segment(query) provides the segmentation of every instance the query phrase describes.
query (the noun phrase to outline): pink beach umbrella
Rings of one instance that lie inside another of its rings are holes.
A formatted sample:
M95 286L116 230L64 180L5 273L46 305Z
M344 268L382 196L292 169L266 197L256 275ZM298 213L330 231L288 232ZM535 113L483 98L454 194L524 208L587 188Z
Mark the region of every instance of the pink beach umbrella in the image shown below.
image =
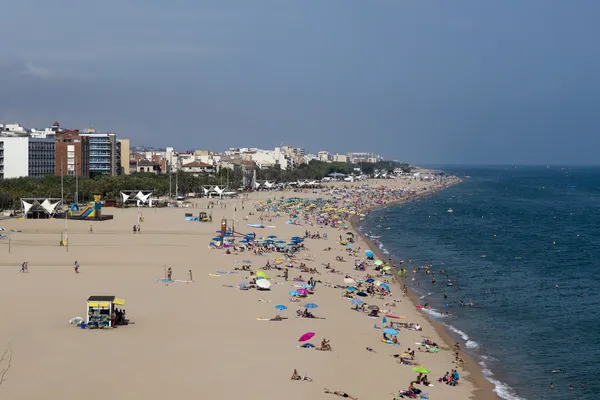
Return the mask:
M313 332L308 332L304 334L299 338L299 342L304 342L309 340L315 336L315 333Z
M297 291L299 295L306 296L308 295L308 291L306 289L300 288L302 289L298 289Z

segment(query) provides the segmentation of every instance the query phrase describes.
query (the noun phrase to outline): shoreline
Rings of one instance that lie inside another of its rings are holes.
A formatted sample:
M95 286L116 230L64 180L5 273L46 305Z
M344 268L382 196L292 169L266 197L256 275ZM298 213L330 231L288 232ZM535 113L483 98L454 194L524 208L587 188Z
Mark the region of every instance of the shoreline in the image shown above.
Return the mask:
M463 350L460 357L464 360L462 367L469 374L465 379L471 382L475 388L471 398L481 400L496 400L500 397L494 392L495 385L484 377L482 368L472 356ZM395 206L433 196L439 192L462 182L462 178L452 182L443 187L425 191L401 200L395 201L365 210L369 214L373 211ZM381 260L388 258L375 243L375 242L359 229L361 222L358 217L353 216L348 220L352 229L367 245L370 250ZM456 342L447 328L439 322L431 318L421 310L420 313L427 321L449 349L453 347ZM407 296L409 300L415 308L420 302L418 297L411 287L407 285ZM405 280L397 278L397 270L394 269L393 281L399 291L401 291ZM393 256L393 254L388 254L388 256Z

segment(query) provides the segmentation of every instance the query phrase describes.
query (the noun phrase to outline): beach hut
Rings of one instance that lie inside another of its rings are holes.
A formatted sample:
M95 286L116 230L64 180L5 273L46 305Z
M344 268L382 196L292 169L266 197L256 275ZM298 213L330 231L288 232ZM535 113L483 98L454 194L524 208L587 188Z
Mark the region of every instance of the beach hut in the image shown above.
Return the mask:
M115 326L117 322L116 319L116 306L125 306L125 300L112 296L90 296L87 301L87 305L86 316L87 314L86 326L91 329L97 329L110 328ZM124 315L122 308L119 312ZM114 313L115 318L112 317Z

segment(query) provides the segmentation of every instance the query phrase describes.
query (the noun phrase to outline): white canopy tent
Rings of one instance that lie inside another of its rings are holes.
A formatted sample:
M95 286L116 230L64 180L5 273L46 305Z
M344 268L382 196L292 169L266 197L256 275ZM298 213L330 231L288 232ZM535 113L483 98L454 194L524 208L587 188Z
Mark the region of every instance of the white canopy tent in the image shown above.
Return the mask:
M21 202L24 218L27 218L29 214L34 211L41 210L50 218L54 217L59 207L62 203L62 199L52 198L20 198Z

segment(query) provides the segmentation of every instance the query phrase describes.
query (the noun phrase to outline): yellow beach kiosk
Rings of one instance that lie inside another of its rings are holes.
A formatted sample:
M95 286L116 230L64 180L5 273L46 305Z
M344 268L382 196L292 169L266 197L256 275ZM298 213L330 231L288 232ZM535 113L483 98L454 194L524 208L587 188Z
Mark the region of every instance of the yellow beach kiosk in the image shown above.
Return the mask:
M115 322L113 316L116 312L116 306L125 306L125 300L112 296L90 296L87 301L87 320L86 324L88 329L101 329L114 327Z

